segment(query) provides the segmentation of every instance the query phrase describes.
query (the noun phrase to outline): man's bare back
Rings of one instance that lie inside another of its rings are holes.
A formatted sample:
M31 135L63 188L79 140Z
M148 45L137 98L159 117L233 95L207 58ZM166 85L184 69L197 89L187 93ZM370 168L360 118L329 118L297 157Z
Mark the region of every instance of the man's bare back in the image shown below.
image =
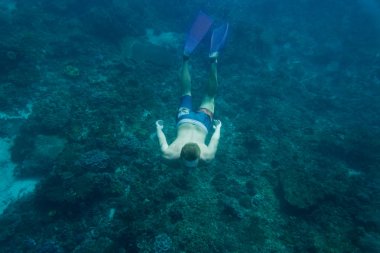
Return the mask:
M164 139L161 147L162 155L164 159L173 160L180 158L181 151L183 147L186 143L197 143L201 151L200 155L200 159L207 162L211 161L215 156L220 136L220 129L221 125L220 121L217 120L214 133L212 137L208 146L206 146L205 141L207 134L204 130L195 125L189 123L185 123L181 125L177 128L177 138L169 145L165 144ZM160 132L158 135L162 136ZM161 139L160 142L161 145Z

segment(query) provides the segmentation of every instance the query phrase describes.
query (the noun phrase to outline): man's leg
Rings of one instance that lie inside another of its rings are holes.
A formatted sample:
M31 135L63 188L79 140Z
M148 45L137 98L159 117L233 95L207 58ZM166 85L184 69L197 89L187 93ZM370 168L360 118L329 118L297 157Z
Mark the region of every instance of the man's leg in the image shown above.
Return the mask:
M204 108L209 110L212 113L214 113L214 107L215 107L214 103L214 99L216 95L218 83L217 78L217 63L216 59L211 59L212 61L211 65L210 74L208 82L208 85L206 89L206 93L201 105L200 108Z
M189 58L185 56L184 55L183 63L181 71L181 96L190 95L191 97L191 78L189 70Z
M181 117L190 113L192 109L191 87L191 79L189 69L189 62L188 64L189 58L186 56L184 56L183 61L183 63L181 71L181 92L180 105L178 110L177 121L180 120Z

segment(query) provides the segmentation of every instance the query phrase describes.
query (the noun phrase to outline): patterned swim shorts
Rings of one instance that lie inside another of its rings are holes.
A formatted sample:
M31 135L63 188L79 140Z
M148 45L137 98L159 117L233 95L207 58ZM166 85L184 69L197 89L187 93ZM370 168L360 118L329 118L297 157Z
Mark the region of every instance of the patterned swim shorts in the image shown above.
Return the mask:
M213 126L212 119L213 121L213 113L209 110L206 108L200 108L196 111L192 111L192 98L190 95L186 95L181 97L180 104L178 111L177 118L177 127L182 124L184 123L188 123L196 125L200 127L206 131L207 132L212 130Z

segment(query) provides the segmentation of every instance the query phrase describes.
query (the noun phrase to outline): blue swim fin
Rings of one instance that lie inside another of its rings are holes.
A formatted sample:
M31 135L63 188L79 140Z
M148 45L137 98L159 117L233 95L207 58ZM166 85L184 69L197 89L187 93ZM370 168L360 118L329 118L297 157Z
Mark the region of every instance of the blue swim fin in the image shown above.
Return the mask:
M200 11L191 28L187 36L186 43L185 41L184 54L185 56L189 56L194 50L204 37L207 33L211 26L213 22L213 19L201 11Z
M223 47L225 43L228 33L229 27L229 23L226 23L213 30L212 36L211 39L210 53L209 55L211 58L216 57L217 57L219 52Z

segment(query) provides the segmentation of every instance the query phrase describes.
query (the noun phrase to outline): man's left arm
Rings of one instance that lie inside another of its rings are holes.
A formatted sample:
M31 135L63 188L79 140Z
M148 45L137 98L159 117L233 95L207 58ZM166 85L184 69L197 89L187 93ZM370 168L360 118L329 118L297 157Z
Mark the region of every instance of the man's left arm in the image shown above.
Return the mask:
M214 132L210 140L208 147L208 151L204 158L206 162L207 161L210 161L215 158L215 155L218 147L220 136L221 125L222 125L220 120L215 120L214 123Z

